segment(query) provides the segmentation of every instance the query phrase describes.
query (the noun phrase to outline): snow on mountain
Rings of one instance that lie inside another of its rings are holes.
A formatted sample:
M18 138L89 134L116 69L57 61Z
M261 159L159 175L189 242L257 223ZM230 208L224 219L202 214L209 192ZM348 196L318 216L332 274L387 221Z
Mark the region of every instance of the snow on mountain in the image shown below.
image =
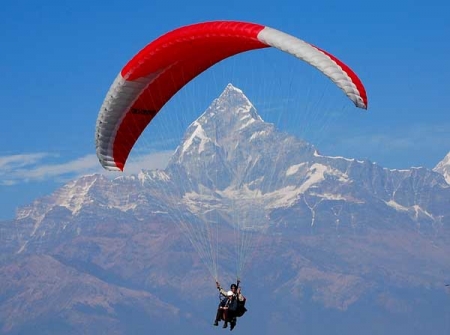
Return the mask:
M54 208L54 207L59 206L66 208L74 215L84 206L94 201L90 196L89 192L95 182L97 182L98 178L107 178L91 175L70 182L51 195L35 201L29 206L24 207L18 210L16 217L19 220L26 218L32 218L35 222L31 235L33 235L39 227L46 214Z
M441 162L439 162L433 170L434 171L439 173L443 175L447 183L450 184L450 151L444 158Z
M171 161L172 163L181 161L184 157L201 154L206 150L217 150L221 148L226 144L225 140L230 134L234 134L255 123L263 123L255 108L241 90L229 84L218 98L214 100L208 109L196 120L189 126L185 134L183 142L177 149ZM264 131L259 134L263 135Z
M423 217L428 219L438 221L441 214L429 212L431 196L444 197L448 192L433 172L422 168L415 168L403 170L391 170L380 166L375 163L336 156L332 157L321 155L314 146L301 140L280 132L271 124L264 122L257 113L256 109L241 90L234 87L230 84L202 115L187 129L184 140L177 149L168 166L168 172L172 177L189 195L183 199L190 203L190 208L200 208L191 204L196 201L210 204L215 201L222 204L231 203L237 199L242 202L251 201L262 205L268 218L272 211L305 205L311 197L317 199L317 206L332 206L343 201L356 206L368 206L372 203L382 201L386 210L406 212L413 221ZM226 212L230 210L230 206L225 205L215 209ZM363 215L364 210L355 208L351 211L359 211Z
M263 121L252 104L241 90L229 84L222 93L186 131L182 141L176 149L165 170L143 171L136 176L121 177L111 180L99 175L85 176L69 183L51 195L37 200L32 204L21 209L16 216L18 220L32 219L33 225L30 235L34 235L48 215L59 208L65 211L59 214L75 217L86 211L94 213L114 211L143 220L149 215L176 212L178 217L185 215L199 215L207 211L216 211L231 225L235 224L232 219L237 203L248 211L256 207L262 218L261 228L274 224L271 218L276 211L278 220L291 220L291 211L298 210L312 213L317 223L323 211L323 220L327 220L327 214L346 203L346 210L339 211L340 215L355 218L357 214L362 218L368 215L376 216L382 211L406 214L411 221L426 220L439 223L450 214L445 199L450 198L448 186L437 173L448 173L449 155L435 168L436 172L421 168L414 168L403 170L389 170L369 161L363 161L336 156L322 156L315 147L302 140L278 131L274 125Z

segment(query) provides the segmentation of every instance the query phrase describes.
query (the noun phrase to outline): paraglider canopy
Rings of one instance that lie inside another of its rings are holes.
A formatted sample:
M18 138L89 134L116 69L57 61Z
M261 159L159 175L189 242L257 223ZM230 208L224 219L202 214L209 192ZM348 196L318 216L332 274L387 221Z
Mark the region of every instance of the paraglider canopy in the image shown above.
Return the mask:
M101 107L97 121L96 134L96 152L102 166L109 170L123 170L130 151L146 127L166 103L186 84L201 73L221 60L246 51L270 47L274 47L310 64L332 80L358 108L367 109L367 96L362 82L350 68L334 56L323 50L286 33L258 24L233 21L214 21L194 24L176 29L161 36L146 46L123 67L110 88Z

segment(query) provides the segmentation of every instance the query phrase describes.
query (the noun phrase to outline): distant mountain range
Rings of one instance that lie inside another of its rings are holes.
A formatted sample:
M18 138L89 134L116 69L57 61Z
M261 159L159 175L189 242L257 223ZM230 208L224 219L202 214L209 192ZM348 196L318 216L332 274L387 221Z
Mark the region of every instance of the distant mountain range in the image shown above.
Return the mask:
M248 298L249 312L238 323L235 332L261 334L348 334L352 333L377 334L450 334L450 301L444 285L450 276L450 152L434 169L414 168L404 170L386 169L372 162L321 155L313 145L277 130L274 125L264 122L242 91L230 84L202 115L190 125L165 170L145 170L137 175L112 179L102 175L84 176L18 210L16 220L1 222L0 303L0 330L6 334L175 334L187 330L196 334L210 334L217 301L214 280L215 275L225 286L235 279L236 271L243 276L243 289Z

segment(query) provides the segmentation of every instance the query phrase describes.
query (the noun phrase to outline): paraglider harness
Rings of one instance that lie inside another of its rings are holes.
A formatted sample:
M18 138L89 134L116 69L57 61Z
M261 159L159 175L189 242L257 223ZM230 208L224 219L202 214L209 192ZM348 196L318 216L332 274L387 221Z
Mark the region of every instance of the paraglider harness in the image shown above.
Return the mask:
M237 306L235 311L234 312L234 316L236 317L240 317L244 315L247 310L245 306L246 300L245 296L243 301L240 301L236 296L235 300L236 299ZM223 300L221 295L219 292L219 298L220 302L219 306L224 306L227 300L227 298L226 296ZM231 284L236 286L236 291L239 287L240 281L238 278L236 284Z

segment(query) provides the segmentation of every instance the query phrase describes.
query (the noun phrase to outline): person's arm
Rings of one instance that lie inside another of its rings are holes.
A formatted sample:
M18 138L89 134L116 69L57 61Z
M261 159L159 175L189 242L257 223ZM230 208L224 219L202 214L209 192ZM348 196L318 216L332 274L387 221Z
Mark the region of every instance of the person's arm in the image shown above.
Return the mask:
M221 287L219 282L217 280L216 282L216 286L219 291L220 294L224 296L227 296L227 292Z

